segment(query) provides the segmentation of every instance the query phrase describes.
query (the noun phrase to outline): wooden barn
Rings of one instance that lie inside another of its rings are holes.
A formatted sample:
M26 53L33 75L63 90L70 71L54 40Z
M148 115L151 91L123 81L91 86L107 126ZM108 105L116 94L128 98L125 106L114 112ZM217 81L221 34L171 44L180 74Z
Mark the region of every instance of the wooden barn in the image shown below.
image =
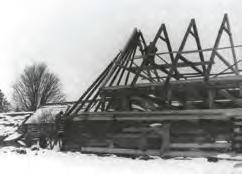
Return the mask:
M153 40L148 43L140 30L135 29L123 50L119 52L106 68L75 103L68 108L67 105L59 106L45 114L45 107L39 110L44 117L38 117L38 110L25 124L30 136L35 137L37 133L31 134L31 132L38 132L38 139L50 139L53 144L61 141L61 150L79 151L87 153L110 153L126 155L188 156L209 156L222 152L237 153L242 151L242 79L240 66L241 60L237 59L236 51L242 45L234 45L232 33L227 13L225 14L221 24L213 47L203 49L195 19L191 19L177 52L173 50L165 24L161 25ZM52 130L58 130L53 120L63 119L63 132L51 134Z

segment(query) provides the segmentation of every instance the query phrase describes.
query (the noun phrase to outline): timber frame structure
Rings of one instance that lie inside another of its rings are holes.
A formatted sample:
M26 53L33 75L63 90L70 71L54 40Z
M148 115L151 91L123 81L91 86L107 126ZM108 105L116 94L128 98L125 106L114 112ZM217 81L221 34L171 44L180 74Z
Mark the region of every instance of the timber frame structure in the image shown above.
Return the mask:
M195 19L191 20L179 47L177 51L174 51L165 24L161 25L153 40L148 44L141 31L135 29L123 50L119 52L106 68L76 102L64 113L65 127L63 136L63 150L76 150L91 153L110 153L130 155L134 155L187 156L210 156L214 153L227 152L242 152L242 78L239 67L240 60L236 57L236 48L242 47L242 45L234 45L228 15L225 13L213 47L203 49ZM223 46L224 41L228 44Z
M227 14L225 14L221 25L213 48L202 48L195 19L192 19L187 29L178 51L173 51L165 24L162 24L152 42L147 44L143 36L142 32L135 29L125 47L113 60L94 82L66 114L68 116L73 116L79 113L94 112L139 111L158 111L170 109L190 109L190 107L199 109L224 108L222 100L226 100L230 107L241 107L240 100L241 93L240 89L241 77L238 65L242 60L237 60L235 48L242 46L240 45L235 46L233 40L229 20ZM185 50L188 40L193 41L192 47L196 46L194 50ZM225 47L220 47L221 37L225 37L229 44ZM204 53L210 53L208 59L205 59ZM138 105L138 108L132 108L132 104ZM167 51L160 52L161 49L167 49ZM228 51L231 54L228 58ZM222 51L227 51L225 55Z

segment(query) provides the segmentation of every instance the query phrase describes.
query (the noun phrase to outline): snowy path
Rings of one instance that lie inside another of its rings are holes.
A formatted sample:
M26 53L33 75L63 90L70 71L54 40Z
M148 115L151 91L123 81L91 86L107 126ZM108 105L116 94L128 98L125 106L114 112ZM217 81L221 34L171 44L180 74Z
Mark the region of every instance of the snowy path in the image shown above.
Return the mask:
M92 174L162 174L242 174L242 162L220 161L215 163L213 162L209 162L205 159L181 160L176 160L172 159L168 160L157 159L145 161L146 160L133 159L117 157L113 156L109 157L101 157L94 155L89 155L77 153L64 153L44 150L36 151L26 150L27 154L21 154L17 153L15 148L9 148L5 147L5 148L0 149L0 173L13 174L46 174L50 173L67 174L73 173Z

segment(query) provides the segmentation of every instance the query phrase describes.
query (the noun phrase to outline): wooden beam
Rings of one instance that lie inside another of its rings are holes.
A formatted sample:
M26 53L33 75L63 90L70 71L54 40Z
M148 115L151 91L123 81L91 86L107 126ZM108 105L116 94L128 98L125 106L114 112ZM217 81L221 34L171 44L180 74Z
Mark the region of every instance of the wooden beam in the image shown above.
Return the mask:
M202 119L207 120L229 120L232 118L242 118L242 110L241 108L237 108L235 109L204 109L182 110L177 110L161 111L139 112L131 112L133 111L125 112L97 112L99 113L88 112L75 115L75 116L72 121L92 120L101 121L101 120L106 121L110 120L123 121L147 121L151 122L153 121L178 120L198 120Z
M146 72L142 71L145 75L144 75L140 73L139 76L149 81L154 82L156 82L150 77L149 77ZM137 70L129 68L128 68L124 66L120 65L117 65L123 68L124 69L125 69L131 73L136 74L135 70L136 71ZM138 68L138 66L135 67ZM147 76L145 76L146 74ZM106 88L105 86L104 88Z
M171 68L172 66L172 64L161 64L163 65L153 64L155 65L151 66L150 65L143 68L144 69L154 69L167 68ZM191 62L193 65L194 66L208 65L210 62L208 61L204 61L206 62ZM177 63L177 67L188 67L191 66L187 64L189 63L180 62L182 63ZM130 68L132 72L133 71L134 71L138 68L136 67L132 67Z
M193 29L193 35L195 39L197 47L198 50L202 50L200 39L197 28L196 24L195 19L192 19L193 24L194 22ZM199 54L200 60L201 62L205 62L203 52L198 52ZM202 67L203 71L203 74L207 73L206 72L206 67L203 63Z
M202 149L229 149L231 147L231 143L204 143L200 144L194 143L171 143L170 146L171 150L172 148L187 149L195 149L193 148Z
M232 69L230 70L236 74L239 74L237 72L233 67L232 65L231 67L231 65L221 54L216 51L215 53L224 64L230 69Z
M115 65L116 66L113 70L113 72L111 76L110 77L110 81L108 85L109 86L113 86L113 84L118 77L119 73L121 70L121 69L124 70L124 69L120 67L124 66L122 67L127 67L123 65L126 61L126 64L129 60L128 61L130 52L131 48L132 49L131 47L130 50L126 51L128 52L123 53L123 57L119 60L121 61L116 62ZM108 81L107 82L108 84Z
M87 100L86 98L88 94L96 89L99 85L110 69L113 65L115 61L119 58L120 54L120 52L114 59L107 67L98 77L91 85L83 94L78 100L66 113L66 115L70 115L78 106L79 104L85 100Z
M137 35L138 33L137 29L135 29L132 34L125 46L123 50L116 61L115 61L113 65L106 76L106 77L103 81L101 85L101 87L105 87L108 82L113 74L117 67L117 63L118 65L122 59L124 55L128 50L133 41Z
M234 48L234 49L237 48L241 48L242 46L242 45L234 45L233 47L231 46L220 47L215 49L216 48L209 48L194 50L183 51L179 52L179 51L166 52L162 52L154 54L155 55L166 55L171 53L176 54L189 54L203 52L211 52L215 50L224 50ZM144 57L141 55L139 56L135 56L134 59L141 59ZM151 53L150 55L152 55Z
M206 83L202 80L204 79L193 79L174 81L170 81L170 86L175 87L181 85L207 85L213 87L218 87L222 86L226 87L227 84L228 86L228 88L234 88L239 87L239 83L242 83L242 76L240 75L238 76L229 76L212 78ZM113 90L125 89L129 89L140 88L159 87L163 87L164 83L165 82L163 82L155 83L147 83L137 84L133 87L131 86L119 86L107 87L103 88L104 91Z
M223 96L230 100L236 105L242 107L242 100L230 94L227 90L223 89L221 89L217 91L219 92L218 93Z
M214 104L215 100L215 94L216 94L214 89L210 88L208 90L208 106L210 109L215 108L215 102Z
M221 152L209 151L194 150L186 151L168 151L163 154L160 154L160 150L148 150L144 151L136 149L115 148L101 147L82 147L81 150L81 152L87 153L91 153L110 154L130 155L141 156L146 155L153 156L172 157L212 157L217 158L217 155L221 154ZM234 159L236 162L236 160L241 161L241 159ZM233 154L234 155L233 153L229 153L229 154ZM229 159L232 160L233 162L233 159Z
M132 67L134 61L134 57L136 53L137 49L137 45L133 51L133 54L132 54L130 62L128 66L130 70L130 67ZM129 70L126 76L125 83L126 86L128 83L130 75L130 71Z
M237 58L236 56L234 44L231 30L230 25L229 18L228 20L228 16L226 13L225 16L227 24L227 30L226 30L229 37L230 44L231 46L231 50L233 58L233 59L235 66L235 74L238 75L239 75L238 66L236 63L237 62Z
M205 158L212 157L210 158L214 157L215 159L219 159L223 160L223 158L216 157L222 152L208 151L207 151L191 150L188 151L171 151L167 152L164 154L162 155L165 157L200 157L198 158L205 157ZM231 155L235 155L236 154L230 153ZM241 161L241 160L242 159L238 160ZM231 160L233 161L232 158ZM236 158L235 161L237 160ZM226 154L228 154L227 152Z
M162 26L163 28L164 40L162 40L166 43L168 51L169 51L169 55L172 63L173 63L175 58L173 53L171 52L173 51L172 48L168 34L165 24L162 24L161 28ZM183 77L176 68L175 71L175 75L176 73L175 79L177 76L179 80L179 77Z
M115 154L132 155L140 156L145 155L156 156L160 156L160 151L158 150L148 150L144 151L136 149L119 148L115 148L101 147L82 147L81 150L81 152L88 153L93 153L110 154Z
M177 67L177 63L178 63L180 59L184 61L185 63L189 64L192 68L198 72L203 75L207 75L198 68L192 64L192 63L182 56L182 54L176 54L176 56L172 64L174 65L170 68L168 76L166 78L164 86L162 90L162 94L164 97L167 93L167 88L169 88L169 83L172 76ZM178 50L178 52L182 52L185 47L187 41L189 36L190 35L192 30L194 35L195 35L195 33L197 38L195 38L198 49L201 48L200 42L198 34L196 30L196 24L194 19L192 19L187 29L180 46ZM202 62L204 62L203 55L200 54L201 57L200 58ZM192 36L194 37L193 34Z
M124 67L127 67L129 62L133 59L133 56L132 56L134 53L136 49L136 45L135 44L134 48L130 48L132 49L127 55L127 57L125 61L127 62L124 63ZM122 69L121 73L117 82L117 85L120 85L120 83L123 77L125 70L126 69Z
M193 62L190 61L185 58L184 56L180 55L180 59L188 65L193 69L202 75L204 74L200 69L195 66L194 66Z

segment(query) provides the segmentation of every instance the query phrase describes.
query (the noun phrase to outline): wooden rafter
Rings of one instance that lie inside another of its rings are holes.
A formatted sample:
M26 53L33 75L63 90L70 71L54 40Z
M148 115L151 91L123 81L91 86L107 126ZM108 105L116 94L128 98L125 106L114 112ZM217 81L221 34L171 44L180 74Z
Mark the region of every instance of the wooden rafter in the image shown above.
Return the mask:
M218 57L227 67L231 67L231 70L237 75L239 75L238 66L236 63L237 62L234 45L229 22L228 16L229 15L225 14L217 36L210 59L210 64L208 66L206 74L206 80L208 80L211 72L212 67L212 63L214 62L215 57ZM230 66L232 65L226 61L218 52L217 50L218 50L221 38L222 38L223 33L226 33L229 37L230 45L233 57L234 64L236 64L234 68Z
M153 40L148 46L141 31L135 29L124 48L114 59L94 82L83 94L80 98L65 114L68 115L76 115L81 112L92 112L129 111L131 103L130 98L141 98L145 99L150 98L154 99L146 105L154 104L154 109L174 108L172 104L184 98L184 103L189 103L188 107L196 107L200 105L199 107L213 108L221 106L220 100L230 100L230 104L241 106L241 91L242 78L239 74L238 63L242 61L236 61L235 47L242 47L242 45L234 45L229 22L227 14L225 14L221 25L213 48L209 48L203 49L201 45L195 20L191 20L186 31L178 51L173 51L168 35L165 24L161 25ZM220 72L211 73L211 69L215 61L216 56L227 68ZM223 34L228 34L230 45L225 47L219 47L221 38ZM232 59L235 64L231 64L223 54L219 50L229 49L232 53ZM195 50L184 50L189 38L194 39L196 48ZM210 60L205 61L204 52L211 52ZM160 42L169 52L159 52L160 47ZM194 60L189 55L198 54L199 60ZM194 71L182 72L183 68L189 68ZM228 76L232 74L236 76Z

